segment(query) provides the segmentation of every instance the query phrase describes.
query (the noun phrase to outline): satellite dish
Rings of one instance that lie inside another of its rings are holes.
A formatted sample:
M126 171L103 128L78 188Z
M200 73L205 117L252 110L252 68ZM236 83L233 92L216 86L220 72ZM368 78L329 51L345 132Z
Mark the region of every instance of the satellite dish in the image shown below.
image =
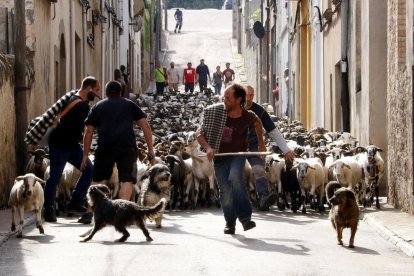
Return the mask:
M253 30L256 36L260 39L264 37L265 35L265 30L261 22L257 21L256 21L253 26Z
M138 16L134 16L134 18L130 21L132 22L128 24L130 25L134 26L133 27L134 32L138 32L142 29L143 23L143 19L139 14Z

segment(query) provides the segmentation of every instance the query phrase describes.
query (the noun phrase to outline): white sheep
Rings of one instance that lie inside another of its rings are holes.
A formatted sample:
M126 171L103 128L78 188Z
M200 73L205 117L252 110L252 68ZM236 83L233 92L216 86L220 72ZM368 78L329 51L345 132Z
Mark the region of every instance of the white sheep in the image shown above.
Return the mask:
M355 158L351 157L342 157L341 159L337 160L329 167L333 169L334 176L336 179L342 186L347 187L355 192L358 184L361 183L362 177L362 167ZM364 190L364 187L361 188Z
M297 178L301 189L302 195L301 201L303 205L302 206L302 213L306 213L305 201L306 193L308 191L310 196L311 202L311 206L316 207L315 196L317 191L319 195L319 212L323 212L325 208L324 209L323 202L324 190L325 176L324 171L321 160L318 158L311 158L304 160L299 160L299 163L294 166L291 170L297 169Z
M57 193L58 203L64 205L71 197L71 191L72 191L81 175L81 173L79 170L69 163L66 163L66 164L62 173L62 175L57 188ZM44 178L46 182L50 174L50 166L48 166L45 173ZM62 207L64 206L60 206L58 207Z
M277 191L278 196L277 203L277 204L280 209L284 209L284 206L280 205L280 199L284 200L283 199L283 196L281 176L283 169L284 171L285 164L285 160L277 155L278 154L272 154L265 157L265 169L268 182L271 189Z
M366 152L358 154L355 158L363 168L365 179L365 189L363 189L363 195L364 203L363 201L364 206L370 205L373 201L373 194L375 191L376 197L376 207L380 209L379 198L379 185L383 178L385 171L385 164L379 152L382 152L383 150L373 145L371 145L365 148L363 147L357 147L362 150ZM369 187L369 193L368 200L365 199L365 192Z
M195 137L195 133L191 131L188 135L187 142L190 153L192 157L192 169L193 177L196 193L197 194L200 188L200 183L205 183L206 180L208 180L209 188L211 196L215 196L216 191L215 186L215 177L214 168L211 162L209 162L207 157L204 152L201 152L199 143ZM204 187L203 192L203 196L204 198L207 188L208 187Z
M16 230L15 220L15 216L16 210L18 210L19 216L19 225L17 233L17 237L20 238L23 236L22 233L24 221L24 211L34 211L36 215L36 225L39 230L40 234L44 234L44 230L42 225L41 212L44 202L44 194L43 189L41 185L45 182L33 174L31 173L22 176L18 176L15 181L10 193L9 204L9 208L10 206L12 211L12 215L11 232Z

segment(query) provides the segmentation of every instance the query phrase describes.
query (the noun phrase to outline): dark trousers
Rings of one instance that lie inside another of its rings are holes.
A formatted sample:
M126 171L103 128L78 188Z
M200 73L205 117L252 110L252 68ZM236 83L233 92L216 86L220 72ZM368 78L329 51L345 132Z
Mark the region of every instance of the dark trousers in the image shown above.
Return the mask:
M44 209L48 211L54 210L54 204L57 186L62 176L62 173L67 162L73 165L75 168L80 169L83 156L83 151L80 146L74 149L68 149L49 146L50 168L50 173L45 185L44 192L45 200L44 205ZM93 165L89 159L86 169L82 172L81 176L78 180L72 193L72 201L74 201L82 203L86 196L87 191L92 181Z
M207 89L207 80L199 80L199 84L200 92L203 92L206 87Z
M156 82L156 91L158 95L159 93L159 95L163 94L165 85L165 82Z
M185 83L185 92L191 91L189 92L193 93L194 91L194 83Z

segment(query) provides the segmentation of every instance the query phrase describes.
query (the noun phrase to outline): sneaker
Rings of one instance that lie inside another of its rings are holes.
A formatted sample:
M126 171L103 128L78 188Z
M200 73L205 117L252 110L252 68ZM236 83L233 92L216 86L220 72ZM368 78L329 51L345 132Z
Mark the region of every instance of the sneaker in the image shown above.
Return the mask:
M78 220L78 223L86 224L90 224L92 222L93 214L89 212L86 212L88 213L84 213Z
M256 227L256 225L254 221L250 220L245 220L247 221L243 221L242 224L244 231L247 231L255 227Z
M176 29L175 28L174 33L176 33Z
M66 212L69 213L84 213L88 210L80 203L75 201L70 201L66 208Z
M54 210L48 211L45 210L43 214L44 220L47 222L57 222L57 220L56 215Z
M180 30L177 32L180 33Z
M277 199L277 195L273 192L269 192L271 193L263 193L259 194L258 199L258 210L261 211L268 211L270 206L274 204L275 203Z
M235 223L226 223L226 225L224 229L224 234L228 234L232 235L235 234Z

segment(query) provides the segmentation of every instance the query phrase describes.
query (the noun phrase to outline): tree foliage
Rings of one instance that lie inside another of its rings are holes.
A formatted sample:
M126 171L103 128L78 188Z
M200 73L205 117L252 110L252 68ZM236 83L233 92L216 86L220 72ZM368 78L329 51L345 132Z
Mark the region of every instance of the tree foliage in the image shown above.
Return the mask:
M213 9L221 9L223 5L224 1L222 0L166 0L167 8L169 9L174 8L195 9L204 9L208 8Z

